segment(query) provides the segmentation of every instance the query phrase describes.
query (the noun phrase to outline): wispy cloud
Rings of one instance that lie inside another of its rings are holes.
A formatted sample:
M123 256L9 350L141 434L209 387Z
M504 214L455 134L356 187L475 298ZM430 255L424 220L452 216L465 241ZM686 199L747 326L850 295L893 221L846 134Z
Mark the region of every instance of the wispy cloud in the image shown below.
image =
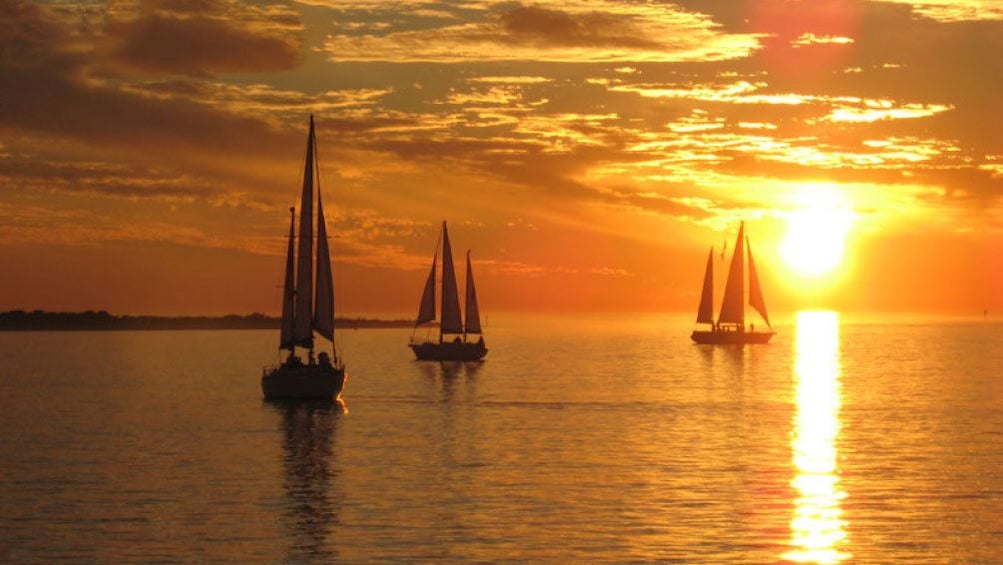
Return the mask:
M994 0L874 0L877 1L910 6L913 12L927 18L943 22L986 21L1003 21L1003 5Z
M758 35L725 33L707 16L649 2L627 4L609 1L584 4L570 2L556 8L498 2L474 11L481 16L475 20L435 27L376 34L335 34L327 40L326 47L334 61L375 61L452 63L478 61L527 61L534 60L564 62L643 62L715 61L744 57L759 48Z

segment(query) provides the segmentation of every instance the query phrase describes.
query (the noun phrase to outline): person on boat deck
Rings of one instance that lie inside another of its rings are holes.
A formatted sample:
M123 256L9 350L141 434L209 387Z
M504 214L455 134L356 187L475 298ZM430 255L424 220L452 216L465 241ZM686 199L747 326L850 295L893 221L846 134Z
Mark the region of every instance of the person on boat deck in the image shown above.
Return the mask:
M298 366L302 365L300 358L293 353L290 354L285 363L290 366Z
M455 343L461 343L461 339L458 335L453 341Z
M331 362L330 358L326 352L321 352L318 357L319 364L323 366L330 366Z
M484 346L484 340L483 335L481 335L478 340L477 344L482 347Z
M754 332L754 327L755 329L754 323L751 323L750 326L750 332Z

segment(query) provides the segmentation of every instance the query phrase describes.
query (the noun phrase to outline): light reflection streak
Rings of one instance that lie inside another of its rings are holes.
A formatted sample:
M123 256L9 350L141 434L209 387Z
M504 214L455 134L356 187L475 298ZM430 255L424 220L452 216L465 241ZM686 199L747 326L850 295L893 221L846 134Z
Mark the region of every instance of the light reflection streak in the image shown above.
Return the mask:
M797 405L792 443L792 462L796 475L791 483L797 494L791 525L791 549L782 557L792 561L810 563L836 563L851 556L841 549L846 543L845 523L840 505L846 494L841 488L838 470L836 441L840 430L839 411L841 402L839 344L839 318L837 313L826 311L798 312L797 321L795 377L797 382L796 397Z

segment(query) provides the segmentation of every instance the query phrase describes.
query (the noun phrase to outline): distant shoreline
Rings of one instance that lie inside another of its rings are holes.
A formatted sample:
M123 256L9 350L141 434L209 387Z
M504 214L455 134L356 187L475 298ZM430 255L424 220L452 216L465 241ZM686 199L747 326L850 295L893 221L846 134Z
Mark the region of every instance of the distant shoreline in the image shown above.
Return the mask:
M111 314L105 311L65 312L30 311L16 310L0 313L0 331L106 331L129 330L221 330L244 329L279 330L281 319L262 314L211 316L156 316L144 315L134 316L126 315L120 316ZM415 323L411 320L391 320L361 318L335 318L335 327L342 329L398 328L411 328Z

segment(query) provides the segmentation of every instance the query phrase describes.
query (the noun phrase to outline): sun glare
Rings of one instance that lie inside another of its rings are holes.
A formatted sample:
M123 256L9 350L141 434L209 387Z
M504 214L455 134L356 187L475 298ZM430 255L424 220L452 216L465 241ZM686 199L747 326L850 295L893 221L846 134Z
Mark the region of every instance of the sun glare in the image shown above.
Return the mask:
M830 274L841 264L844 256L846 241L853 219L853 213L834 198L826 197L816 197L801 208L792 212L788 216L787 232L780 248L781 255L788 268L804 277L819 278Z

